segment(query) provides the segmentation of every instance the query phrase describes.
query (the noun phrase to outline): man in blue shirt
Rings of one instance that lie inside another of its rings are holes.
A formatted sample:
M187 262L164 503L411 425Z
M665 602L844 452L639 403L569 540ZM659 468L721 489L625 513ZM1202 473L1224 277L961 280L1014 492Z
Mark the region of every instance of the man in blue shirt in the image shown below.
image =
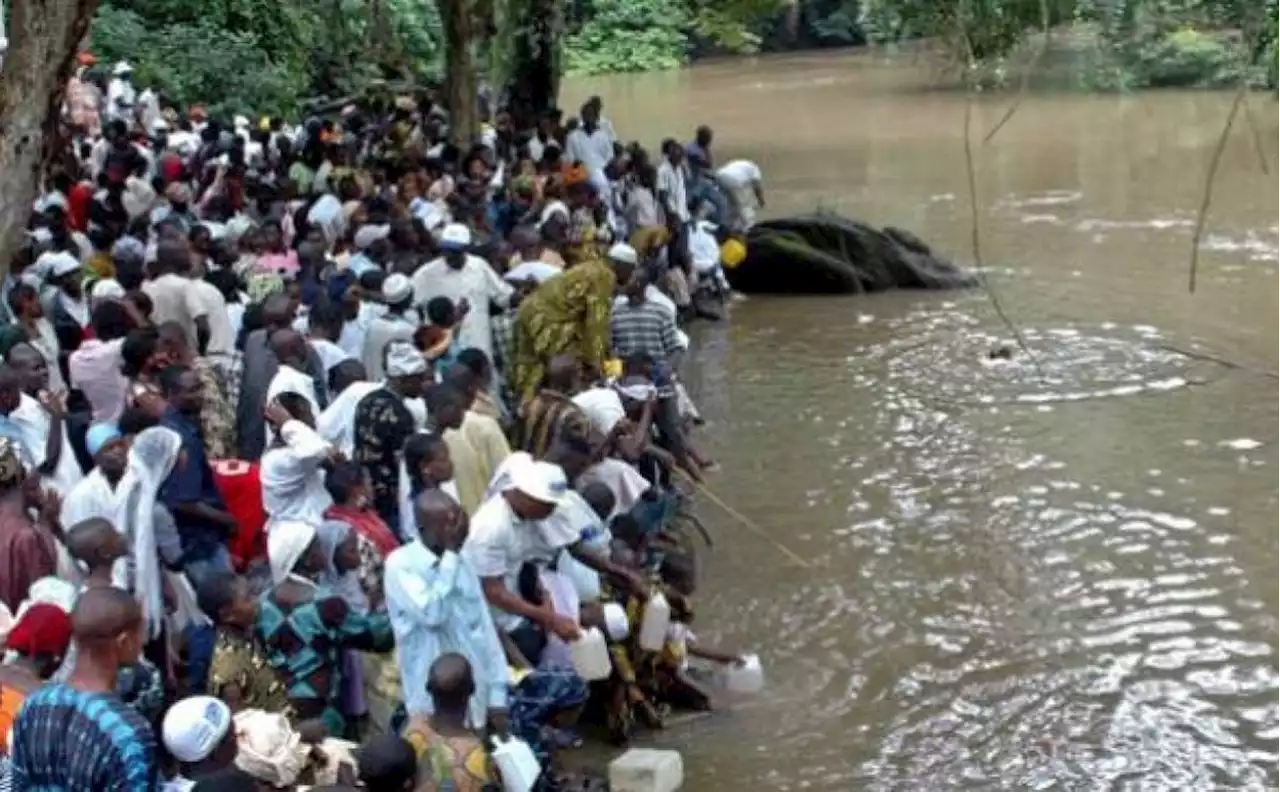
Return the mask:
M161 487L160 499L172 515L182 542L184 567L193 584L198 588L211 576L232 573L232 567L226 541L237 528L234 518L228 513L215 485L200 427L200 414L203 404L200 379L194 370L175 365L161 372L160 381L167 403L159 424L176 432L182 437L186 459L180 459Z
M33 792L61 790L156 790L159 781L156 738L145 719L114 695L120 668L135 663L140 655L143 626L142 611L130 593L112 586L89 587L77 600L71 619L77 650L75 663L65 684L49 684L31 693L14 723L9 741L13 788Z

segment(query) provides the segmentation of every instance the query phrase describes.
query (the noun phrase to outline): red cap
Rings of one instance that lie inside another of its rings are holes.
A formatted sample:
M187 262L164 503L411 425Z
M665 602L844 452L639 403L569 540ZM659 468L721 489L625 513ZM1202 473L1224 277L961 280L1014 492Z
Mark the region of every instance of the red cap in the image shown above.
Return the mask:
M38 603L26 610L10 631L6 640L6 648L27 656L45 655L59 657L65 655L71 638L71 620L69 615L57 605L46 603Z

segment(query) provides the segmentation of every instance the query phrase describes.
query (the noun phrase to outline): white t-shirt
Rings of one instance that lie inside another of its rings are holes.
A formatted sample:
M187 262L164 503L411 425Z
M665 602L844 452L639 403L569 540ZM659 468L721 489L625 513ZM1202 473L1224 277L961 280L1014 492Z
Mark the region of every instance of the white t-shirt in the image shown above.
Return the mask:
M540 521L526 521L519 518L501 494L495 494L486 500L471 519L470 532L460 552L480 578L502 577L509 590L516 593L519 569L526 562L550 562L561 548L574 544L581 536L567 521L550 518ZM508 632L520 626L523 618L497 608L490 608L498 628Z
M45 463L45 453L52 422L50 414L36 399L24 393L20 397L19 405L10 415L10 419L20 428L25 459L33 468ZM66 424L64 419L57 465L53 473L42 478L43 485L57 491L59 495L66 496L84 476L72 449Z
M669 161L665 160L657 167L657 186L659 193L666 193L666 204L673 208L681 222L687 222L690 218L684 173L682 169L672 165Z
M689 235L689 252L695 270L699 273L708 273L714 271L720 262L720 248L714 233L716 226L708 221L698 221L693 227Z
M755 163L748 160L734 160L723 166L717 172L717 177L719 182L727 187L734 188L748 187L755 183L762 182L762 174L760 169Z
M353 357L339 345L325 339L311 338L308 342L320 359L327 375L335 366L344 361Z
M235 352L236 330L232 325L231 316L223 294L212 284L202 279L195 279L190 282L195 300L202 306L202 311L194 316L205 315L209 328L209 339L206 351L209 355L231 356Z
M592 133L588 133L581 126L569 134L566 140L566 155L570 162L581 162L589 173L596 173L604 170L613 157L613 141L608 131L599 125Z
M192 350L197 348L197 340L194 320L199 316L207 315L208 308L192 287L192 280L174 273L167 273L143 284L142 290L151 299L153 306L151 320L156 326L172 320L182 326Z

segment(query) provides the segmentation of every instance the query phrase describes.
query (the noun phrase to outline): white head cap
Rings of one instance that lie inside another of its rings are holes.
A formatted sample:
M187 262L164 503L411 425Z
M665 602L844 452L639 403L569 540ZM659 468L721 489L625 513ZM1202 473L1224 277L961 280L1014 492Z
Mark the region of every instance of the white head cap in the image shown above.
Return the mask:
M472 238L470 230L466 225L459 223L450 223L444 227L440 237L439 243L442 248L454 250L464 249L471 244Z
M608 258L612 261L633 266L638 265L638 255L635 249L631 246L625 243L616 243L608 250Z
M228 706L219 699L208 696L194 696L182 700L173 705L165 715L162 726L162 736L165 747L179 762L194 763L207 759L226 737L231 727L232 715Z
M382 295L385 302L389 305L398 305L413 295L413 285L408 277L401 273L393 273L384 280L382 287Z

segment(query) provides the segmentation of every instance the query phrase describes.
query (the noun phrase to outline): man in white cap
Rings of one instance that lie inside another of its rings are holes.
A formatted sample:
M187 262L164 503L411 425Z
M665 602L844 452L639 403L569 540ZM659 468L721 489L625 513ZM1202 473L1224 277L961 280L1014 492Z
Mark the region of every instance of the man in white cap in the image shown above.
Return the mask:
M520 572L525 563L551 560L563 548L573 545L581 538L559 521L548 521L570 488L562 467L536 460L527 453L519 452L511 455L503 466L505 486L488 497L472 517L470 531L460 553L480 578L483 591L498 629L509 635L529 661L537 665L548 632L567 642L575 641L581 633L577 619L554 612L549 603L539 605L528 601L517 591Z
M354 234L353 242L356 252L348 261L348 267L357 278L365 272L379 267L384 260L387 246L379 243L388 238L390 233L390 226L386 224L367 224L360 227Z
M395 340L387 344L385 351L385 369L387 377L385 384L361 398L354 411L353 422L355 439L352 460L366 469L372 483L375 509L387 524L404 537L413 533L400 530L399 472L401 453L405 442L417 428L416 420L405 402L421 397L429 375L428 363L422 353L409 341Z
M179 773L161 788L166 792L185 792L193 788L198 780L232 766L238 753L236 734L230 709L222 700L208 696L194 696L177 701L164 716L161 730L164 746L179 764Z
M132 82L133 71L131 65L124 61L119 61L115 65L112 72L113 76L108 86L106 108L108 119L121 119L131 126L133 121L133 113L136 101L136 90Z
M406 341L411 343L420 322L413 309L413 288L408 276L394 272L383 281L382 290L383 301L386 306L386 313L373 319L366 332L361 357L369 379L375 381L383 379L385 350L392 341Z
M457 337L461 348L476 348L492 359L493 343L489 309L492 302L506 308L514 291L513 287L502 279L485 260L467 252L472 241L469 227L459 223L451 223L444 228L439 243L443 256L424 265L413 275L413 296L415 304L424 308L433 298L444 297L456 303L461 318Z

